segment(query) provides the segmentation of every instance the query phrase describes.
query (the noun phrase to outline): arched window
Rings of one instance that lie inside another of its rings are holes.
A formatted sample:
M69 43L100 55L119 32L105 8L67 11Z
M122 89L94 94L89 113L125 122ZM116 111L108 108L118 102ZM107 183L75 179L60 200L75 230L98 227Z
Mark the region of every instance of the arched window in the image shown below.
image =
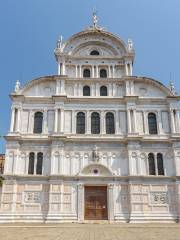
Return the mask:
M107 87L105 86L101 86L100 89L100 96L107 96Z
M94 134L99 134L100 132L100 118L99 113L95 112L93 112L91 116L91 133Z
M158 175L164 175L164 171L163 160L163 155L160 153L158 153L157 156L157 163Z
M106 134L114 134L115 133L114 118L114 114L110 112L106 113Z
M84 69L83 73L83 77L88 78L90 77L90 70L88 69Z
M80 111L77 115L76 128L76 133L80 134L84 134L85 132L85 113L81 112Z
M149 171L149 175L156 175L155 166L155 161L154 154L153 153L149 153L148 157Z
M105 69L101 69L100 72L100 78L107 78L107 71Z
M148 122L149 130L149 134L157 134L157 125L156 114L154 113L149 113L148 116Z
M38 152L37 157L36 173L37 174L42 175L42 171L43 161L43 153L42 152Z
M34 174L34 164L35 156L34 152L31 152L29 155L29 163L28 170L28 174Z
M92 51L91 51L90 55L100 55L99 52L100 51L94 50Z
M90 96L90 87L88 86L84 86L83 89L83 96Z
M42 133L42 129L43 119L43 113L41 112L36 112L34 116L34 131L32 132L37 133Z

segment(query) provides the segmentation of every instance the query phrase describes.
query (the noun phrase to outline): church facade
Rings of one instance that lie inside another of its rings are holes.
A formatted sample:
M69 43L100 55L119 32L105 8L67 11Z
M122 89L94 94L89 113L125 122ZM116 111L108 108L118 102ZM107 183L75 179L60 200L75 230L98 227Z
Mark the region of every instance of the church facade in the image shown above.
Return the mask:
M132 41L128 40L127 44L115 35L97 26L97 19L94 14L93 26L72 36L64 44L60 38L54 51L58 67L58 75L40 77L29 82L24 87L17 81L15 91L11 94L12 104L12 110L10 130L6 136L6 153L0 209L0 222L81 222L92 220L103 220L125 222L138 222L167 221L178 222L180 215L180 134L178 97L174 90L173 85L169 88L158 81L147 77L133 76L133 64L135 53Z

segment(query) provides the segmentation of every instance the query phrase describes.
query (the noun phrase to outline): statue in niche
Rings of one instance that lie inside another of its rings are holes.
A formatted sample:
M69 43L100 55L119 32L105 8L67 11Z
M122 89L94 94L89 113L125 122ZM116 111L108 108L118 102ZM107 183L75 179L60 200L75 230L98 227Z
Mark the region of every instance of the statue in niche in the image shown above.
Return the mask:
M96 144L92 152L92 161L95 162L99 162L99 154L97 148Z

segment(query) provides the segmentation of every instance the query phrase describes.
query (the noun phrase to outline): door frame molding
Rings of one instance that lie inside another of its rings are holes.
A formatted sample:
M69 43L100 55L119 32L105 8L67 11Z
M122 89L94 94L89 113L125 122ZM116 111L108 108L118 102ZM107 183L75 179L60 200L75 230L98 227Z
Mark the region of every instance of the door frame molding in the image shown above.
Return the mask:
M82 182L78 184L77 189L77 208L78 222L82 222L85 221L85 186L107 186L107 207L108 221L114 221L114 183L112 182L108 183L94 182L85 182L87 183Z

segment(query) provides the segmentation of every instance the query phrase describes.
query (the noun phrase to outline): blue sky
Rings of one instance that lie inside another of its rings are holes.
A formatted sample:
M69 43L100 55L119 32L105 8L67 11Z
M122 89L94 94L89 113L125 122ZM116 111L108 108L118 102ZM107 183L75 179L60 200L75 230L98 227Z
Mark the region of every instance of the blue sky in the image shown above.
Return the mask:
M108 30L118 35L125 41L129 38L133 39L136 52L136 57L134 67L134 75L151 77L156 79L167 85L170 79L170 71L176 88L180 94L180 15L179 11L180 7L180 0L76 0L0 0L0 93L1 97L0 106L0 135L6 135L9 129L10 119L10 112L11 102L9 96L14 87L15 82L18 78L22 84L34 78L45 75L53 74L57 74L57 68L53 52L58 35L62 34L65 40L75 33L82 30L85 27L91 25L92 10L95 6L98 10L99 22L100 25L108 28ZM0 144L0 152L4 152L5 141L1 137Z

